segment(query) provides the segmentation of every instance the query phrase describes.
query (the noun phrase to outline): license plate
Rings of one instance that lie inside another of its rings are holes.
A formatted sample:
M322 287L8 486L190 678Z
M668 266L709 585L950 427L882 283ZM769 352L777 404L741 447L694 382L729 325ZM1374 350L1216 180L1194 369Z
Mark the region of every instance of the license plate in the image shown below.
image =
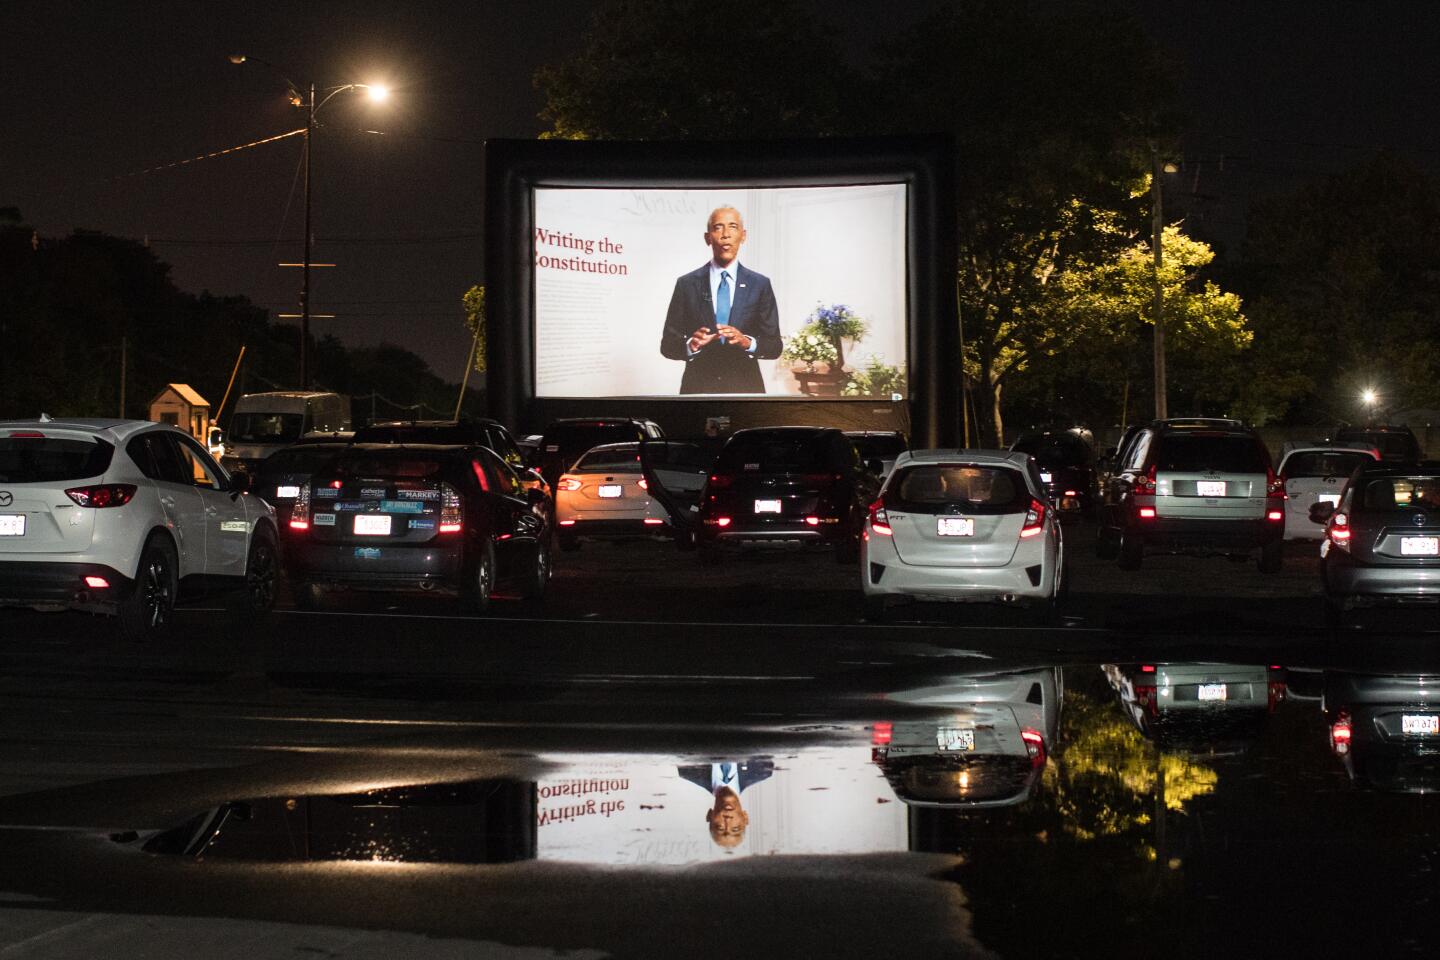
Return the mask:
M975 746L974 730L969 728L948 728L942 727L937 729L937 744L939 749L947 751L972 751Z
M782 502L778 499L768 499L766 500L756 500L754 510L756 514L767 513L781 514L782 510Z
M354 519L354 534L359 535L389 535L391 531L392 518L388 515L370 514L357 514Z
M26 515L22 514L14 515L0 515L0 536L24 536L26 529Z
M282 499L296 499L299 495L299 486L278 486L276 489L276 497Z
M600 485L598 489L598 496L601 498L621 498L623 491L623 486L618 484L608 484L606 485Z
M1433 735L1440 734L1440 716L1432 715L1402 715L1402 734L1411 735Z
M937 521L937 535L942 536L959 536L968 537L974 535L974 522L973 518L940 517Z
M1217 684L1198 684L1197 699L1201 701L1223 701L1228 699L1228 692L1226 684L1221 683Z
M1340 499L1340 494L1336 493L1321 493L1316 496L1316 503L1329 503L1337 507Z
M1440 556L1440 537L1401 537L1401 554L1408 556Z
M1198 495L1204 497L1222 497L1226 495L1226 483L1223 481L1197 481L1196 486Z
M1046 472L1042 472L1040 475L1041 481L1044 483L1048 483L1052 482L1053 478L1053 474Z

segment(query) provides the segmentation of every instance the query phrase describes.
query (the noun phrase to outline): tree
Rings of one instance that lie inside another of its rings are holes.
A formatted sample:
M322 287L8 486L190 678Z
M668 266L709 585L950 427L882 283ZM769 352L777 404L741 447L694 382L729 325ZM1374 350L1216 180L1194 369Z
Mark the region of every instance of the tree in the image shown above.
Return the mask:
M486 372L486 329L487 319L485 295L485 287L481 285L474 285L463 295L462 302L465 315L465 323L473 338L472 362L474 372Z

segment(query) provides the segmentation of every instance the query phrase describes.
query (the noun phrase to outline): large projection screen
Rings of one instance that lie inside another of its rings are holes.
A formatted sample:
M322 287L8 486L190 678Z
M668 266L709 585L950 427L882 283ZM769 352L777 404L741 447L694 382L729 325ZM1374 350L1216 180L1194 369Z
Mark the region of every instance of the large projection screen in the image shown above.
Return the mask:
M917 136L796 141L706 142L486 141L485 153L486 390L490 415L527 434L563 417L641 417L655 420L668 434L686 436L784 424L906 430L913 446L954 446L960 435L959 327L955 296L954 148L945 137ZM706 237L717 210L742 239L728 250ZM730 264L733 253L734 277L708 273L707 263ZM835 341L844 357L832 357L825 344L808 341ZM730 296L729 314L721 313L722 284ZM817 336L817 324L840 337Z
M538 187L534 190L534 377L536 398L591 398L729 396L812 399L819 393L857 400L903 400L907 352L906 239L906 185L895 183L838 186L699 189L590 189ZM749 339L730 344L716 332L722 319ZM842 379L845 372L884 371L886 376ZM695 349L697 332L714 339Z

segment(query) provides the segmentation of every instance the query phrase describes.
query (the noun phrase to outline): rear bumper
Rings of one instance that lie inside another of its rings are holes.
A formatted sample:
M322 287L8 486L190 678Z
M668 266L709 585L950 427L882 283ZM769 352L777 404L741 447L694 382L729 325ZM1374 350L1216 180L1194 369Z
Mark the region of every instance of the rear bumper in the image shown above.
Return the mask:
M893 544L883 538L871 536L862 549L861 584L865 596L905 596L919 600L988 602L1011 600L1029 603L1048 600L1055 591L1055 564L1043 543L1022 545L1007 564L1000 566L926 565L904 563Z
M1325 575L1327 593L1340 595L1382 597L1396 600L1411 599L1440 599L1440 565L1424 567L1380 566L1363 566L1336 562L1333 558L1338 551L1332 551L1326 564Z
M786 524L736 529L735 527L721 528L702 525L697 535L698 544L733 548L750 547L799 548L832 545L845 539L852 534L841 525L835 523L827 528Z
M1285 523L1261 519L1249 520L1217 520L1186 518L1160 518L1141 520L1137 518L1127 527L1127 534L1140 537L1148 548L1181 552L1201 550L1249 550L1280 540L1284 537Z
M287 545L284 553L288 576L297 581L325 584L368 585L378 589L440 588L455 589L459 587L464 569L464 547L459 542L437 546L432 543L401 546L378 544L328 544L292 540Z
M4 561L0 563L0 606L40 608L64 608L112 613L116 602L129 596L134 588L134 581L105 564L66 562ZM109 583L109 588L89 588L84 581L87 576L103 578Z
M558 535L567 537L615 539L669 537L669 525L664 523L654 524L645 524L643 515L635 518L617 519L578 519L572 524L557 525L556 530Z

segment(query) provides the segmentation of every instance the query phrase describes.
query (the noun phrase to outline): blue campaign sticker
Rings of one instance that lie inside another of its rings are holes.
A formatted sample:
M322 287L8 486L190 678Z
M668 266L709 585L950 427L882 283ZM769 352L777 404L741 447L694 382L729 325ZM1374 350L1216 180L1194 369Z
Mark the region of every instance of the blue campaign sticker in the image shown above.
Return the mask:
M336 526L336 515L333 513L316 513L313 518L313 524L316 526Z
M360 496L365 499L378 499L386 497L386 488L362 488L360 492Z
M340 491L336 488L328 486L315 488L314 493L317 498L324 498L333 499L338 497Z
M416 501L382 500L380 504L380 511L390 513L423 513L425 509L425 503Z
M428 518L410 518L408 522L409 529L414 530L434 530L436 527L436 520Z
M381 558L381 549L377 547L356 547L354 551L354 556L359 559L372 560Z
M340 501L334 504L334 509L338 511L363 511L368 509L373 504L369 504L359 501Z

